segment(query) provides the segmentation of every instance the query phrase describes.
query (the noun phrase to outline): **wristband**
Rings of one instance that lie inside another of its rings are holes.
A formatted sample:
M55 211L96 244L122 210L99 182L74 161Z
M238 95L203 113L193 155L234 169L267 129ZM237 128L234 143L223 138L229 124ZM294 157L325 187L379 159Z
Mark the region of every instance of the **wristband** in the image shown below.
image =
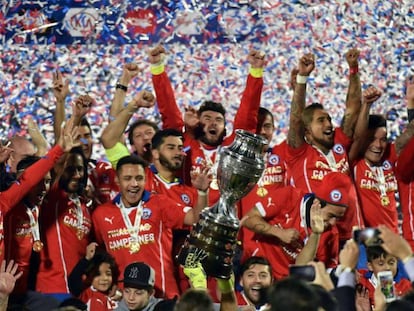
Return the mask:
M197 192L199 196L207 196L208 194L208 189L205 191L197 189Z
M127 86L123 85L119 83L116 84L116 89L120 89L126 92L127 92L127 88L128 90Z
M358 73L359 72L359 68L357 65L356 67L352 67L349 69L349 73L350 75L354 75Z
M165 66L163 62L156 64L150 66L150 70L152 75L158 75L162 74L165 70Z
M264 68L250 68L249 71L250 75L254 77L255 78L262 78L263 76Z
M303 76L298 74L296 77L296 83L299 84L306 84L308 79L308 76Z

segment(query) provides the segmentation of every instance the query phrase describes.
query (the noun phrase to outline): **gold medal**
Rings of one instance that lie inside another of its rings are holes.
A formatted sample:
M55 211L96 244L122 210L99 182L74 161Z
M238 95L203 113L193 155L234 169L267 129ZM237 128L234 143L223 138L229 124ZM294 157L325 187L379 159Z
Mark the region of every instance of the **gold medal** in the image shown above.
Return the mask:
M384 207L389 205L390 204L390 200L389 200L388 196L381 196L381 203L383 207L384 205Z
M134 241L135 242L130 242L129 249L130 247L130 251L131 255L133 253L137 253L140 249L140 244L138 242Z
M40 240L36 240L38 241L34 241L33 245L32 249L33 247L33 251L38 252L40 252L43 248L44 245L43 244Z
M260 197L265 197L268 193L268 191L263 187L259 187L257 190L256 194Z
M214 190L219 190L218 182L217 178L215 178L211 181L210 186L210 188Z
M82 230L80 229L77 230L77 235L76 233L78 240L82 240L84 238L84 234Z

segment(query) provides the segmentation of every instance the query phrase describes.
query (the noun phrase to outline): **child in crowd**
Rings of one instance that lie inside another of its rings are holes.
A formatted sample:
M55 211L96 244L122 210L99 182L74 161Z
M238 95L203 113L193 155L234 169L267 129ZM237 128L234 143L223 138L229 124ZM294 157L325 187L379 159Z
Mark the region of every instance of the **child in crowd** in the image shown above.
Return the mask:
M380 271L391 271L394 278L395 293L399 298L412 289L411 283L407 278L403 277L401 272L398 268L398 259L394 256L388 253L380 246L366 246L367 264L368 269L362 269L358 270L359 273L358 284L367 290L369 294L369 298L371 306L374 306L374 294L378 281L377 276Z
M88 306L88 310L101 311L114 310L118 304L116 300L111 298L117 282L119 274L119 270L114 258L106 252L96 252L97 243L93 242L87 246L85 258L81 259L72 271L69 277L69 288L71 293L82 301Z

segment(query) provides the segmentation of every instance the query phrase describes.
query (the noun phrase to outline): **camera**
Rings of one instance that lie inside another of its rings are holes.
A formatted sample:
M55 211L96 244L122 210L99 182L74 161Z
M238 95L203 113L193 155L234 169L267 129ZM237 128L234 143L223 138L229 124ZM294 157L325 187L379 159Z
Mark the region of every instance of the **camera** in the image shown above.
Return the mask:
M380 232L378 229L374 228L366 228L364 229L360 229L354 230L353 234L353 238L357 243L362 244L363 244L368 247L369 246L379 246L382 244L382 240L379 237Z
M311 282L314 281L315 277L315 270L314 266L310 265L290 265L289 268L289 276Z

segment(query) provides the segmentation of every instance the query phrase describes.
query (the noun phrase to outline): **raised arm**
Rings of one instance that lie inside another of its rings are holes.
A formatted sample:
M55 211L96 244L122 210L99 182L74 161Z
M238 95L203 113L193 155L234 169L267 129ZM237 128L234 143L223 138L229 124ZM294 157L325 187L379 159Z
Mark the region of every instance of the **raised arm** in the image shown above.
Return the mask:
M51 170L63 154L79 144L78 142L75 143L78 133L77 128L73 128L73 122L69 121L62 126L62 134L56 146L53 147L45 156L25 170L18 180L18 182L13 183L8 189L0 193L0 205L2 205L2 212L6 213L24 198L29 191L43 179L44 175Z
M49 143L47 141L40 131L40 130L37 124L33 119L32 116L29 116L28 121L28 132L34 145L36 146L36 156L40 156L40 157L45 155L50 147Z
M129 121L134 113L141 107L149 108L154 106L155 99L152 93L146 90L142 91L128 103L127 107L123 108L117 115L115 119L111 122L108 125L104 130L101 137L101 141L105 149L109 149L115 146L116 143L121 141Z
M173 89L170 81L165 71L165 66L164 61L166 52L163 46L159 45L149 51L149 61L151 65L152 80L157 100L157 104L162 118L163 128L173 128L182 131L184 124L182 114L177 105Z
M306 103L306 88L308 76L310 75L313 70L315 66L314 55L312 54L306 54L300 58L299 63L297 70L296 83L294 86L294 92L292 100L291 107L288 133L287 142L291 147L295 148L299 148L305 141L304 135L305 129L302 120L302 113L305 107Z
M270 224L265 220L260 212L256 206L248 212L242 222L243 226L256 233L261 234L268 236L272 236L277 238L281 241L288 244L295 242L299 239L299 233L296 229L292 228L288 229L284 229Z
M263 52L255 50L251 50L248 55L247 59L250 66L245 89L242 96L240 105L235 116L234 123L234 129L244 129L252 132L256 132L257 120L257 116L260 105L261 97L263 86L263 74L265 63L265 55Z
M324 223L323 216L321 210L321 205L319 200L315 198L312 205L310 212L311 218L311 227L312 231L305 245L302 250L299 254L296 259L295 264L300 265L305 265L314 260L316 256L317 250L319 245L320 237L324 230Z
M366 143L366 134L368 129L368 125L370 109L372 105L381 95L381 91L373 86L371 86L364 91L362 97L362 103L360 111L355 128L355 131L353 137L353 141L348 155L350 163L354 161L359 157L360 157Z
M404 147L413 136L414 134L414 122L412 121L414 118L414 77L410 77L407 81L406 86L406 93L407 107L408 119L409 123L407 127L403 133L396 138L395 144L397 153L400 154ZM403 161L406 159L400 159Z
M349 68L349 84L348 91L346 99L346 108L344 118L343 118L341 127L344 133L350 138L352 138L359 111L361 106L361 85L359 75L358 59L360 53L358 49L354 48L349 50L346 54L346 58Z
M53 73L53 93L56 99L56 106L54 116L54 130L55 140L57 141L60 136L61 125L65 119L65 102L66 98L69 93L69 80L63 80L63 76L61 72L57 70L57 71Z
M124 104L129 84L131 80L141 72L141 69L139 69L137 64L133 63L128 63L123 66L122 74L116 85L114 97L111 105L109 117L109 122L113 121L121 110L124 108Z

